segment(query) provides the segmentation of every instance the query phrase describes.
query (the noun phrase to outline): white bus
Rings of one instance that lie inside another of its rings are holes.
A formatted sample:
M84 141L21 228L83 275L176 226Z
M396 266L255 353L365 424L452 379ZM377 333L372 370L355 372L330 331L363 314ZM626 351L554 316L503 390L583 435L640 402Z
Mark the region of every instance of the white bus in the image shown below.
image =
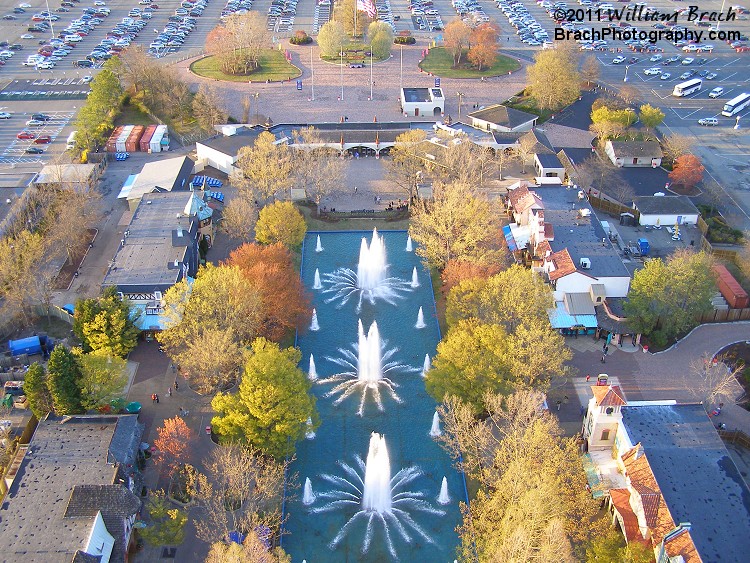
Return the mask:
M686 96L692 93L700 90L702 86L702 80L698 78L687 81L676 85L673 90L672 95L676 97L681 97Z
M77 133L77 131L72 131L74 132L71 132L67 139L66 146L66 150L68 150L75 149L76 145L75 141L75 137Z
M744 92L726 103L723 108L722 115L730 117L738 113L747 107L750 103L750 94Z

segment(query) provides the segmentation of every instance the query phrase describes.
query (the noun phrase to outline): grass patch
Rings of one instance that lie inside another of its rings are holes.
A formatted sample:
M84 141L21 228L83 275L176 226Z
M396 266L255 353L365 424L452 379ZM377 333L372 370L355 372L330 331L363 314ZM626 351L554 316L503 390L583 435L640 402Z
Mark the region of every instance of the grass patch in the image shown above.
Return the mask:
M217 57L210 56L197 60L190 65L190 70L199 76L211 79L235 82L263 82L267 81L276 82L297 78L302 74L301 70L287 61L282 52L275 50L269 49L262 52L259 59L259 68L248 75L232 75L226 74L221 70Z
M499 53L495 63L492 67L479 71L471 67L469 63L465 61L465 53L458 68L453 68L453 58L450 52L446 49L442 47L437 47L429 50L427 57L419 64L420 68L424 71L440 77L449 78L472 78L489 77L507 74L520 68L520 64L514 59Z
M369 45L358 42L352 42L343 47L343 61L346 63L351 63L355 62L369 65L370 61L371 61ZM339 63L342 58L339 54L332 56L321 56L321 59L328 62ZM379 62L385 59L377 57L372 57L372 62Z
M521 93L521 94L514 96L504 103L505 106L539 116L538 123L542 123L548 120L556 112L549 110L542 110L537 107L536 100L531 96Z
M442 288L442 280L439 271L431 267L430 271L438 320L441 333L443 337L447 334L448 328L446 317L447 298Z
M341 219L335 222L324 221L319 219L314 216L315 212L314 208L303 204L297 204L297 207L304 217L309 231L334 231L369 230L376 228L383 230L407 230L409 225L409 219L393 220L389 220L382 218L376 216L372 218L353 218Z
M145 126L155 124L155 122L149 115L142 111L138 107L131 105L123 105L119 113L114 121L114 126L125 125L141 125Z

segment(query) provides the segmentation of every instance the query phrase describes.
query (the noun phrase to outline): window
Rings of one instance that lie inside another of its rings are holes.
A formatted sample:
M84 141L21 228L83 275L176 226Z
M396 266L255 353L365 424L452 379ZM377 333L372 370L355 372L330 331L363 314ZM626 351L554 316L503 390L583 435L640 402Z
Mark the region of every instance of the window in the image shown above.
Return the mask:
M609 437L610 431L609 429L606 429L602 431L601 438L602 441L608 441Z
M155 300L161 300L162 298L162 294L160 291L156 291L155 290L154 295Z
M613 414L614 412L614 408L612 407L607 407L605 411L606 414L609 415Z

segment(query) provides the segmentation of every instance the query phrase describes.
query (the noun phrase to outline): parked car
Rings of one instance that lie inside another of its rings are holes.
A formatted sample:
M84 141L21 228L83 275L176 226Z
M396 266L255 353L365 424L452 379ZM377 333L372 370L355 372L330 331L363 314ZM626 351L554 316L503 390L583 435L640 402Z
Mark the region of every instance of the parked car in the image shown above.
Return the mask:
M52 142L52 138L51 137L47 135L42 135L44 136L40 136L33 141L36 144L48 144Z
M17 134L17 139L24 140L28 140L33 139L37 136L33 133L25 130Z
M684 58L681 62L682 65L689 65L693 63L694 61L694 59L690 57Z
M649 76L656 75L660 74L662 72L660 68L658 67L654 67L644 70L644 74Z
M619 64L623 63L626 59L624 56L619 56L612 60L613 64Z
M660 80L667 80L671 78L671 73L667 73L662 73L660 77Z
M29 146L25 151L26 153L31 154L41 154L45 152L43 148L36 146Z
M720 97L724 92L724 88L720 87L715 87L717 88L712 89L709 94L708 96L713 99L716 98Z
M7 112L0 112L0 119L10 119L12 116L12 114Z
M705 126L714 126L718 125L718 119L714 117L709 117L707 118L702 118L698 120L698 124Z

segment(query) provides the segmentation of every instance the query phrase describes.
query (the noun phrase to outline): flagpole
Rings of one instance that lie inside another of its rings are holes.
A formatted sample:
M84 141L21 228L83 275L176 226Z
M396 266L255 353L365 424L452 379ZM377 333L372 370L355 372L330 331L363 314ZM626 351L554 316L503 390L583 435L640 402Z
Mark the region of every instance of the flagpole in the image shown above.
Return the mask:
M310 52L310 56L311 76L311 100L314 101L314 77L313 56L313 47L311 44Z
M374 84L373 79L373 62L374 62L373 58L372 43L370 49L371 55L370 76L370 90L371 88L370 98L371 102L373 99L373 88Z
M358 13L357 6L357 0L355 0L354 5L354 23L353 38L355 38L356 40L357 34L357 11Z
M403 45L401 45L400 52L400 88L403 88Z

